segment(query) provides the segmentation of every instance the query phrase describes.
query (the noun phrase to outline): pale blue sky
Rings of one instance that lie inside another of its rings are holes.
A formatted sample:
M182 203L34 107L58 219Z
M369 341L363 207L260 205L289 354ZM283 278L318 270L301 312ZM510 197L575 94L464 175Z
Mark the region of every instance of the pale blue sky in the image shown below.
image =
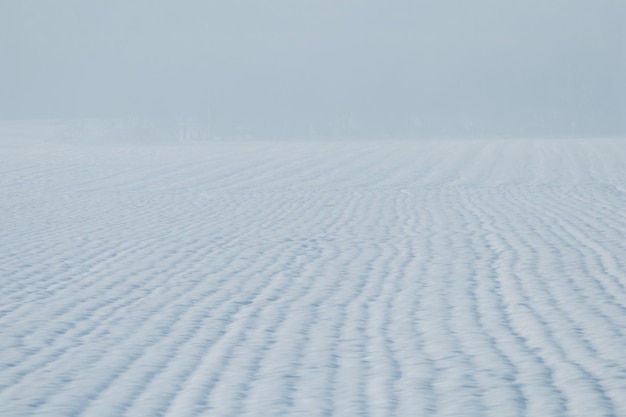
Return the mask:
M240 131L252 135L301 135L312 132L323 134L335 131L358 136L465 134L562 134L600 135L626 132L626 3L622 0L361 0L173 1L139 0L5 0L0 5L0 119L66 117L206 117L209 108L214 128L226 132Z

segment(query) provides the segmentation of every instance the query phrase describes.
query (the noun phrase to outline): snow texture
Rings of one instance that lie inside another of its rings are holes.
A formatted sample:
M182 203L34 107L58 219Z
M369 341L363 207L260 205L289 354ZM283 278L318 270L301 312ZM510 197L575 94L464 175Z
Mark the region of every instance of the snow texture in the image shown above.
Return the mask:
M174 146L5 146L0 151L0 416L381 416L626 416L626 142L617 140L450 140L407 142L222 142Z

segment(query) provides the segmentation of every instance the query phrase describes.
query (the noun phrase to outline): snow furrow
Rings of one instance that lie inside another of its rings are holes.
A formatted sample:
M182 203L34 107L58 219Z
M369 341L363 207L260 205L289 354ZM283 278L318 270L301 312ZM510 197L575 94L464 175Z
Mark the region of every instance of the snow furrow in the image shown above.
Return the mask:
M264 415L463 416L626 415L626 331L626 147L619 140L446 140L442 141L283 142L241 141L172 146L65 146L0 148L0 416L260 416Z

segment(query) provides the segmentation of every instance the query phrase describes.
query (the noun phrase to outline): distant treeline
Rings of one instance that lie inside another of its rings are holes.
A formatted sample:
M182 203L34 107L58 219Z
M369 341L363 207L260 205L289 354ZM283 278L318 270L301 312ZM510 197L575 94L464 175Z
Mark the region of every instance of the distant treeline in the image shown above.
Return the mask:
M202 117L140 117L118 118L44 119L26 120L0 120L0 141L5 142L63 142L82 143L113 142L154 143L191 142L230 139L419 139L444 138L525 138L621 136L617 130L588 129L585 125L574 120L561 123L559 128L536 119L534 123L518 125L509 122L506 128L468 117L453 123L417 117L383 125L365 121L353 113L328 121L305 126L286 122L277 128L269 129L255 123L214 123L209 115Z

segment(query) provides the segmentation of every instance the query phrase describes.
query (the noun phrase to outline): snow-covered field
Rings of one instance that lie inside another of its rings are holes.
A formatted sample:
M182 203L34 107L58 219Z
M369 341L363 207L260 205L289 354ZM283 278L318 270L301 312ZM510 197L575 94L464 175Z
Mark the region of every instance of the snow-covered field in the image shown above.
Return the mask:
M626 416L626 141L610 140L449 140L406 142L220 142L177 146L103 145L5 146L0 148L0 416L382 416Z

